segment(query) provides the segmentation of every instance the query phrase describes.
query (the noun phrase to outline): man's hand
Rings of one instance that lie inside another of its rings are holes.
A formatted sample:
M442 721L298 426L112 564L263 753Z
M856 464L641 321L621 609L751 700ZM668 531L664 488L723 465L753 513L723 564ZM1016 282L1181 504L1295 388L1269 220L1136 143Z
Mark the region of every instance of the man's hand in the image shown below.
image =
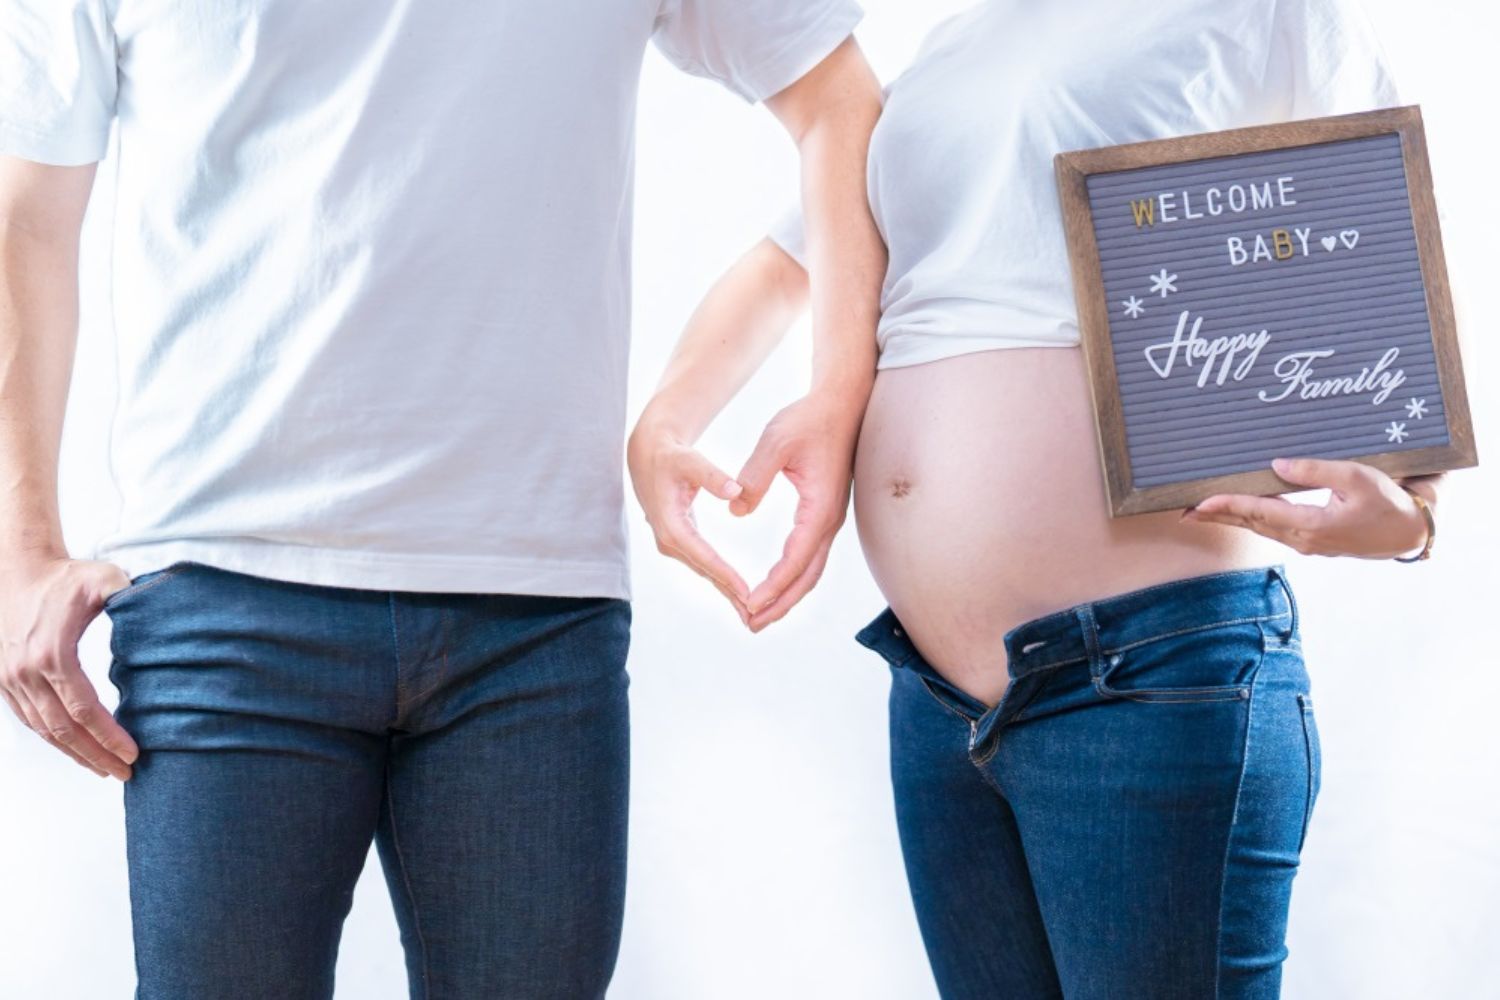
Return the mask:
M699 533L691 506L702 489L724 501L732 500L741 494L741 486L665 425L655 422L648 412L633 432L628 443L628 461L633 487L656 539L658 552L679 560L715 585L730 600L743 622L749 623L746 603L750 590L742 578Z
M1351 461L1306 459L1278 459L1272 466L1285 482L1310 489L1328 488L1332 494L1326 506L1299 504L1280 497L1221 495L1206 499L1182 515L1187 520L1243 527L1284 544L1303 554L1386 559L1420 550L1426 541L1426 521L1412 499L1402 487L1402 483L1417 489L1430 504L1436 506L1437 488L1444 476L1419 477L1398 482L1374 467Z
M834 538L845 521L849 503L855 447L868 393L867 386L849 393L815 392L780 411L771 421L737 480L743 492L729 504L732 512L745 517L757 508L778 472L784 474L797 491L799 498L791 531L784 546L782 557L747 598L748 625L754 633L779 620L812 589L824 570Z
M79 662L77 646L88 624L99 614L107 597L130 582L123 570L109 563L53 558L8 568L0 579L0 691L13 712L34 732L95 774L129 780L138 752L137 744L102 704Z

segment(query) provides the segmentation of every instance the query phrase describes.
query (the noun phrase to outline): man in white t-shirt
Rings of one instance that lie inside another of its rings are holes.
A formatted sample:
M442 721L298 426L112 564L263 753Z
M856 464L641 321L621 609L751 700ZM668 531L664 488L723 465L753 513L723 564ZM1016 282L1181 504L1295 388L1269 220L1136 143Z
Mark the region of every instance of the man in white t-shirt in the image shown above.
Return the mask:
M0 689L18 719L89 770L123 779L136 961L142 998L328 997L340 928L371 839L378 845L397 911L414 997L602 996L617 951L624 882L629 602L622 482L636 85L650 39L674 62L774 111L802 152L816 328L813 387L774 423L779 452L806 501L785 560L753 593L695 533L685 501L656 533L749 612L783 613L807 588L845 511L854 438L871 381L882 250L864 199L864 158L880 92L850 36L860 14L851 0L581 0L473 5L265 0L208 7L129 0L0 0ZM59 525L55 471L77 323L77 255L81 218L114 127L111 307L120 379L109 454L121 501L118 523L86 559L69 559ZM111 616L116 711L106 710L78 664L77 639L102 608ZM703 467L690 477L726 501L737 489L728 475Z

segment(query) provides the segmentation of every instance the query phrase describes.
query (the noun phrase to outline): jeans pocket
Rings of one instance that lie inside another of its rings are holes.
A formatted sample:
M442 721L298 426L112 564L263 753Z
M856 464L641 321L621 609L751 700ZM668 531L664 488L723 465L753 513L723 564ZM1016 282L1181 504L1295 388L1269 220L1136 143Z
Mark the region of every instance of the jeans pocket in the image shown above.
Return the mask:
M1260 626L1254 621L1225 623L1157 637L1101 653L1101 662L1094 676L1095 691L1107 698L1156 703L1195 703L1248 700L1252 684L1263 657L1264 646Z
M1307 762L1307 779L1305 805L1298 848L1299 854L1304 844L1312 815L1321 786L1321 750L1319 736L1311 696L1299 693L1297 697L1300 708Z

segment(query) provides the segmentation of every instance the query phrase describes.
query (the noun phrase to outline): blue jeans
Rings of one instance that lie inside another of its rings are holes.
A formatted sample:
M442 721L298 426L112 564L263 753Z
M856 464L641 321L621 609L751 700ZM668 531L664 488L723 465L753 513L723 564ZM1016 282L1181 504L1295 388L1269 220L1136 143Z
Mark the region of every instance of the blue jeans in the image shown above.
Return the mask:
M130 897L141 1000L294 1000L331 997L339 934L373 838L393 900L414 999L602 997L617 955L623 906L628 783L627 654L631 606L616 599L385 592L283 583L191 562L137 577L105 605L113 624L111 679L121 694L116 716L142 750L124 791Z
M890 707L892 769L901 841L919 924L940 991L949 1000L988 998L1095 1000L1242 1000L1277 997L1291 887L1319 782L1319 744L1301 651L1295 602L1281 567L1192 578L1087 604L1023 624L1005 636L1011 685L992 710L948 683L924 661L888 609L857 636L889 661L893 678Z

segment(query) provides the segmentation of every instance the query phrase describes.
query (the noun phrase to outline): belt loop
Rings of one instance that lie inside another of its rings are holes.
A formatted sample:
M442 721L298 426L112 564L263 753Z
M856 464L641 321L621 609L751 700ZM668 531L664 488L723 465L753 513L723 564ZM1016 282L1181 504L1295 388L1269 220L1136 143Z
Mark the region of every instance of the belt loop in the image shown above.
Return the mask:
M1097 689L1102 682L1103 663L1100 649L1097 626L1092 604L1083 604L1076 607L1074 611L1079 623L1089 661L1090 674Z
M1286 595L1289 603L1290 617L1289 627L1283 638L1289 640L1297 634L1299 619L1298 607L1295 595L1287 578L1285 567L1280 564L1271 568L1271 573L1280 584Z

